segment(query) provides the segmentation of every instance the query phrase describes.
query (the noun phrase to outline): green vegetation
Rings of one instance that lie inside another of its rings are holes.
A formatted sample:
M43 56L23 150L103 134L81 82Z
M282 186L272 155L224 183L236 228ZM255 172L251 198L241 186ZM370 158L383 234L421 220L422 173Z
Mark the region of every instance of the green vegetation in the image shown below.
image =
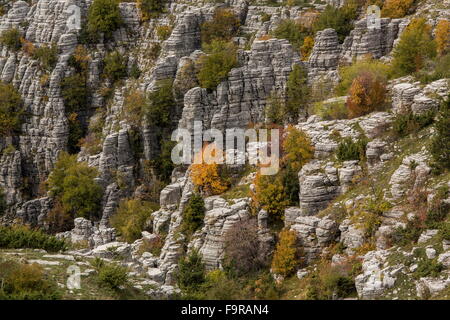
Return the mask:
M202 261L202 257L197 250L192 250L192 252L187 256L179 260L177 276L177 283L179 288L186 293L192 293L200 289L200 287L205 281L205 267Z
M436 56L436 42L432 39L431 28L426 22L425 18L417 18L412 20L400 36L400 39L393 52L393 59L392 63L393 71L396 76L402 76L416 72L423 68L426 59L430 59Z
M147 220L151 217L151 214L155 208L154 204L147 201L132 199L129 200L124 200L120 203L116 213L110 219L112 226L117 230L120 237L127 242L131 243L140 238L142 231L144 231Z
M436 135L432 139L429 151L430 151L433 160L432 164L436 172L439 172L450 169L450 134L449 130L450 122L450 96L447 97L447 101L442 103L436 122L435 121Z
M322 119L327 120L348 119L348 112L345 99L337 99L332 101L328 101L318 102L313 105L312 110L313 114L319 115Z
M221 41L226 42L230 41L232 37L236 36L239 29L240 23L238 17L234 14L232 10L228 9L217 9L214 13L212 20L204 22L201 27L201 37L203 45L210 44L214 41Z
M1 34L0 39L0 43L7 47L10 50L14 51L18 51L21 47L21 36L19 30L15 28L7 30L6 30Z
M337 8L328 4L323 12L319 15L318 19L314 22L313 27L314 33L329 28L333 28L337 32L339 40L342 43L347 35L348 35L353 28L353 22L357 17L358 6L357 1L346 1L343 7Z
M183 215L183 221L181 229L189 235L191 235L203 225L203 221L205 213L204 201L200 194L194 193L189 200L184 210Z
M433 123L434 115L435 117L435 112L429 110L427 113L415 115L412 113L401 114L397 114L392 125L392 129L394 133L397 137L404 137L412 133L417 134L420 130Z
M301 24L293 20L290 19L286 19L281 21L279 25L275 29L272 33L274 37L281 39L286 39L290 42L294 49L294 50L298 52L303 44L305 38L311 34L311 32Z
M150 20L152 18L157 18L160 14L164 12L164 11L166 0L137 0L136 2L141 14L141 19L144 21Z
M114 83L117 81L122 79L127 76L127 62L125 57L117 51L114 51L108 54L107 54L104 60L104 66L103 70L105 77Z
M286 92L287 96L286 107L286 115L289 123L297 123L300 115L306 115L307 105L309 98L310 91L307 85L307 71L303 66L295 64L288 78Z
M88 14L87 25L87 31L90 35L90 37L96 37L102 32L106 38L110 38L113 32L120 28L123 24L123 20L120 13L119 4L120 0L94 0L89 8Z
M39 230L33 230L25 226L11 226L13 227L0 226L0 248L12 248L17 249L22 248L43 249L47 251L55 252L67 249L64 241L58 239L53 236L48 235L43 232Z
M62 205L60 215L68 214L71 218L80 217L84 217L95 221L99 216L103 191L100 185L95 182L97 175L97 169L90 167L84 162L77 162L76 155L70 155L62 151L47 182L50 192Z
M20 128L24 111L22 99L20 95L17 91L12 84L6 83L0 81L0 136L10 135Z
M354 143L351 137L347 137L340 142L336 151L336 157L339 161L360 160L365 159L365 151L368 140L363 138L355 142Z
M198 62L200 67L197 76L201 87L209 89L215 89L221 82L227 78L229 72L237 65L236 48L232 43L216 40L212 40L211 45L205 45L205 50L207 54L200 57Z
M287 276L291 274L295 271L299 264L299 255L297 245L297 235L295 231L285 229L279 233L279 240L276 247L273 258L271 267L274 273L282 275Z
M159 85L157 90L152 92L148 96L148 104L143 107L145 107L144 112L147 117L149 121L152 125L156 125L163 128L170 127L172 120L175 103L173 96L173 83L171 79L159 81Z
M13 261L5 260L0 259L0 300L53 300L60 299L61 295L55 282L45 276L42 267L36 264L24 264Z
M50 46L51 47L44 45L38 48L34 49L33 54L33 58L38 60L39 61L41 66L44 70L51 71L55 66L57 62L58 58L58 49L55 43Z
M101 262L97 262L96 266L95 266L98 273L98 281L100 286L104 286L110 289L114 290L118 290L128 284L128 277L127 268L121 266L116 264L110 263L104 263L102 259Z

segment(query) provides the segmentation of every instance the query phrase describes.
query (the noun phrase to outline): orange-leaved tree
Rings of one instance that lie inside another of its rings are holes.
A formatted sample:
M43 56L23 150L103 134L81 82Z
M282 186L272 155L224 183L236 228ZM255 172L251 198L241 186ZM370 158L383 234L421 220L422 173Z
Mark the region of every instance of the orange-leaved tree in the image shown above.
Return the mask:
M299 255L298 250L296 244L297 240L297 236L295 231L285 229L280 232L279 236L279 240L275 250L273 258L271 267L273 272L280 275L287 276L293 273L299 264Z
M384 106L386 93L386 86L383 80L373 75L372 73L365 72L353 80L351 87L349 89L349 95L347 99L347 106L350 119L367 114L376 110L382 110Z
M192 180L198 191L205 195L216 195L225 192L228 188L228 184L221 174L222 173L218 164L213 158L220 159L218 158L222 157L219 153L222 152L211 144L205 147L194 156L194 164L191 165L191 170L190 175ZM212 149L212 152L208 151Z
M450 21L444 19L439 21L436 27L435 34L435 38L437 45L437 52L439 55L443 55L449 52L450 52Z

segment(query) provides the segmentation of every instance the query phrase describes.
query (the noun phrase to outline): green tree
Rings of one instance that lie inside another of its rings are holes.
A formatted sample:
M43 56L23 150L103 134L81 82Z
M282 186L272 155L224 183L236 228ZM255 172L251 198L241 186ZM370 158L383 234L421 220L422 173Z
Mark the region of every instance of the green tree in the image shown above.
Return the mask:
M299 263L297 250L296 246L297 238L295 231L285 229L279 233L279 241L276 247L273 258L272 263L272 269L274 273L279 274L286 276L292 274L295 270Z
M0 135L9 135L20 128L22 117L24 113L23 101L20 95L17 91L12 84L6 83L0 81Z
M435 123L436 134L433 138L429 149L432 156L434 169L438 172L450 169L450 104L450 94L446 101L442 103L438 117Z
M180 259L178 266L177 279L177 283L180 289L186 292L190 292L198 290L205 282L205 267L202 261L202 257L197 250L193 250L187 257Z
M80 73L76 73L61 80L61 93L64 101L65 109L66 113L78 112L87 108L90 95L90 90L86 82L86 77Z
M431 29L424 18L417 18L412 20L401 35L400 39L393 52L393 62L392 60L393 71L396 76L403 76L418 71L423 67L426 60L433 58L436 54L436 44L431 35Z
M141 20L146 21L152 18L157 18L164 10L166 0L137 0L137 5L140 11L141 15Z
M21 47L21 38L20 31L16 28L12 28L14 29L4 30L0 37L0 42L4 45L10 50L14 51L18 51Z
M233 12L232 10L220 8L215 11L212 20L204 22L201 27L201 36L203 44L210 44L213 40L226 41L230 41L232 37L236 36L240 25L240 21Z
M98 173L96 168L89 167L85 162L77 162L76 155L72 155L62 152L59 157L54 169L50 175L47 182L51 194L57 198L61 202L64 213L68 213L73 217L83 217L93 219L97 218L101 209L102 189L100 185L95 182Z
M148 96L148 104L144 104L144 112L148 119L151 124L159 127L164 128L171 126L175 103L173 96L173 83L171 79L166 80L161 80L158 84L158 89L152 92Z
M357 18L357 14L358 6L355 1L347 1L344 6L338 8L328 5L325 9L319 16L317 20L313 23L313 29L315 33L324 29L331 28L335 30L338 34L339 42L343 42L346 36L348 36L350 32L353 28L353 21Z
M307 73L304 67L300 65L294 65L287 82L287 87L286 91L287 95L286 108L286 114L288 118L288 122L293 123L291 122L297 123L300 114L306 115L307 104L309 96L310 91L307 84Z
M281 21L279 25L275 29L272 33L276 38L288 40L294 48L294 50L298 52L303 44L305 38L311 34L310 30L309 30L299 23L290 19L286 19Z
M188 202L184 210L183 215L183 222L182 227L183 231L191 235L198 229L203 225L203 221L205 213L204 201L200 194L194 193Z
M213 40L210 45L205 46L208 54L200 57L199 62L200 67L197 76L201 87L211 89L216 88L221 82L227 78L228 74L237 64L236 51L236 47L231 43L221 41Z
M127 63L126 58L117 51L113 51L106 56L104 60L104 74L110 81L115 82L127 76Z
M97 35L102 32L107 38L111 37L113 32L120 28L123 24L123 20L120 13L119 4L120 0L94 0L90 7L89 7L87 23L87 30L90 34Z

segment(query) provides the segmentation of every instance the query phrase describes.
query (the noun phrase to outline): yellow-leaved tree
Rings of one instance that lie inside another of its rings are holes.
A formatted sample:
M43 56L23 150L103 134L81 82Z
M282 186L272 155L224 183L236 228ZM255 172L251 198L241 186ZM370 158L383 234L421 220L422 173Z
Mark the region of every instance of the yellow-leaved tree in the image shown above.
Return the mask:
M415 1L416 0L386 0L383 6L381 13L383 17L396 18L401 18L408 14L412 7Z
M301 56L303 61L307 61L308 60L314 46L314 38L311 36L306 36L303 42L303 44L300 48Z
M295 231L285 229L280 232L279 236L279 240L275 250L273 258L271 267L273 272L280 275L287 276L293 273L299 264L299 257L298 250L296 246L297 238Z
M439 55L443 55L449 52L450 50L450 21L444 19L439 21L436 27L435 34L435 40L437 44L437 52Z
M228 188L228 183L221 175L220 169L218 163L212 158L218 159L222 156L217 153L222 152L212 144L206 146L194 156L194 164L191 165L191 171L190 175L193 182L198 191L205 195L216 195L225 192Z

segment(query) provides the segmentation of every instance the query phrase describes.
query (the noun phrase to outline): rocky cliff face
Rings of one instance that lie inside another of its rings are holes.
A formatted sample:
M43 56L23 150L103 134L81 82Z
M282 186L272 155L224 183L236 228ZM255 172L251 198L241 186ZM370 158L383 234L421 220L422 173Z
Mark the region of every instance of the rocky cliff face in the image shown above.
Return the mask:
M369 30L365 19L356 20L353 30L341 45L335 29L325 29L317 33L311 55L307 61L300 61L299 51L286 40L266 37L283 19L292 18L309 25L324 5L313 4L315 10L294 6L289 8L250 4L246 1L226 1L241 20L241 33L252 36L232 39L238 46L238 64L216 88L209 90L195 85L185 85L185 67L196 62L202 55L200 25L211 18L216 8L225 5L190 1L170 1L166 14L142 24L136 3L122 2L119 7L125 25L113 33L113 41L89 46L88 81L92 94L88 109L82 113L84 126L101 121L101 141L94 155L83 147L76 157L99 170L97 180L103 191L101 219L95 222L80 218L75 219L73 230L57 235L73 242L83 242L87 247L76 254L110 259L114 250L134 272L143 274L156 289L148 293L155 297L168 297L175 292L175 275L180 257L194 249L198 249L208 270L222 268L226 234L233 226L249 219L252 215L250 195L231 200L222 195L205 198L205 216L203 226L189 240L180 231L184 208L195 190L188 168L176 168L170 182L160 193L159 210L154 211L142 238L131 244L123 243L108 223L121 200L136 197L151 183L143 182L143 163L159 156L157 128L143 121L137 129L123 118L125 96L136 87L147 93L157 90L161 79L174 79L176 110L170 117L174 127L193 130L194 121L203 121L203 129L247 128L251 124L265 122L264 111L269 96L273 91L284 97L289 76L295 64L302 64L308 71L308 84L313 88L321 82L332 88L339 80L338 67L370 54L375 59L388 60L399 36L409 20L382 18L380 30ZM399 279L416 276L414 266L424 259L437 259L444 267L438 278L420 277L403 293L422 297L443 291L449 283L449 241L439 239L436 229L425 230L413 250L426 251L426 256L415 257L413 253L392 246L390 235L421 214L404 206L406 199L429 183L425 206L430 207L437 188L448 183L448 177L436 182L431 178L430 156L421 145L406 146L385 136L397 114L420 114L436 110L449 91L449 79L441 79L424 86L410 78L400 78L388 83L388 97L392 103L392 111L376 112L350 120L324 120L315 115L295 125L309 136L315 151L314 156L298 173L299 203L284 210L284 225L295 232L307 266L313 266L316 261L329 255L333 246L343 246L342 252L333 255L333 264L355 257L361 260L362 268L355 281L358 297L366 299L395 296ZM80 41L79 33L67 28L68 7L75 3L81 10L83 20L92 1L65 1L40 0L32 3L16 1L8 5L6 14L0 17L0 32L16 27L24 39L36 47L55 44L59 50L53 70L44 70L36 59L23 51L13 51L0 44L0 79L13 85L21 95L26 109L26 118L17 136L0 137L0 184L9 209L0 221L7 224L15 220L45 228L47 215L54 206L54 199L41 188L53 168L59 153L69 148L69 119L61 93L61 81L75 72L67 63ZM102 75L102 60L111 49L128 55L127 69L138 64L142 72L137 79L127 78L113 87ZM379 192L390 207L376 217L376 231L368 232L360 208L375 198L365 188L373 187L377 177L383 177ZM367 139L365 165L357 160L338 162L333 155L343 138ZM272 246L274 238L267 226L267 213L263 210L258 213L260 242ZM156 237L164 238L160 254L139 253L140 245ZM162 25L174 27L166 41L159 38L157 28ZM142 153L135 153L133 135L136 129L142 137ZM335 6L341 6L343 1L326 1ZM428 139L433 132L426 132L419 139ZM253 183L250 174L245 184ZM305 268L300 274L311 272ZM104 94L109 87L110 95Z

